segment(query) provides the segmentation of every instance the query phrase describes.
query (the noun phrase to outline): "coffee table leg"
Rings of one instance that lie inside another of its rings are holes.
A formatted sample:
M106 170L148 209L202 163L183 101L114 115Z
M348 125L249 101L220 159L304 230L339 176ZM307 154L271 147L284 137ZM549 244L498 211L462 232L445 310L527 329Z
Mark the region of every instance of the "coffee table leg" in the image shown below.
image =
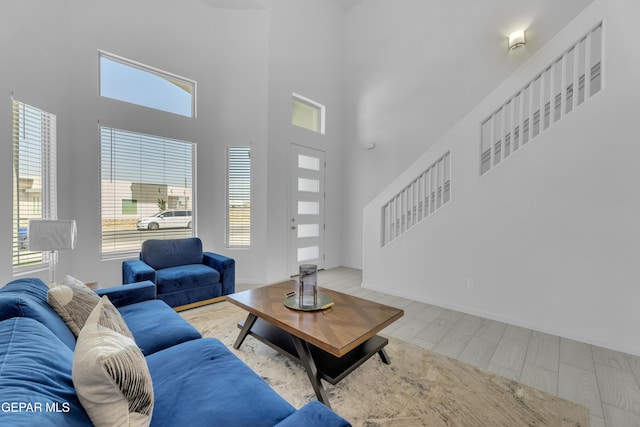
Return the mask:
M233 346L235 349L239 349L247 335L248 335L251 328L255 323L258 317L251 313L250 312Z
M318 370L309 349L308 344L299 338L292 335L291 337L295 346L299 359L308 375L309 379L319 401L329 408L331 408L327 394L322 385Z
M388 365L391 363L389 358L387 354L384 349L381 349L378 353L383 363Z

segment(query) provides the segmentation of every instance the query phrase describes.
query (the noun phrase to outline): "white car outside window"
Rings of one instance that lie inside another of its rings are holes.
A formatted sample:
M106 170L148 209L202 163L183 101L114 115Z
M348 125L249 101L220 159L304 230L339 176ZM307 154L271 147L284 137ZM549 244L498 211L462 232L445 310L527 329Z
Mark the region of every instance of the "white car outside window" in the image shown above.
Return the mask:
M151 217L140 219L137 223L137 229L142 230L156 230L160 228L191 228L192 224L192 212L189 210L165 210L158 213Z

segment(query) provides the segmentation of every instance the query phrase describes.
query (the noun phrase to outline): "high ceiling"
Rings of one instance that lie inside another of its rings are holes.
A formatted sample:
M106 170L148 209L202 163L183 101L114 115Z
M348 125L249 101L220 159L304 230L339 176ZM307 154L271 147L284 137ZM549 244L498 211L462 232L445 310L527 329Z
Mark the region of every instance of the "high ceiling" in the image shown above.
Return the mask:
M592 0L429 0L333 0L345 7L352 7L345 15L345 47L349 53L346 57L346 86L359 103L358 108L361 113L365 97L371 105L372 113L379 114L367 129L379 138L398 127L386 125L386 120L396 114L410 122L405 125L407 135L394 135L393 140L409 140L412 135L421 135L416 151L401 150L409 159L425 148L425 141L435 141L555 36L589 4ZM508 51L507 41L510 32L526 29L527 46L512 52ZM423 120L408 120L419 111L420 117L430 117L429 126L419 131L409 126L422 127Z
M201 0L205 3L215 8L230 9L263 9L264 6L261 0ZM334 0L342 10L346 11L350 9L358 3L364 0Z
M263 9L264 7L260 0L201 0L210 6L215 8L226 9Z
M333 0L345 11L349 10L357 4L363 1L364 0Z

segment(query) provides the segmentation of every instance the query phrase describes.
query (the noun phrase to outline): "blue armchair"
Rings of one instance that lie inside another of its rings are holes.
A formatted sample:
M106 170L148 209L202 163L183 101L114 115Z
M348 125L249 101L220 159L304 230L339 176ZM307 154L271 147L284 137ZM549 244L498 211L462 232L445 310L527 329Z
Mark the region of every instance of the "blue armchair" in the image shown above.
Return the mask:
M122 266L123 284L135 283L146 280L150 280L156 284L158 298L177 310L203 305L221 300L224 295L230 294L235 291L235 260L225 256L208 252L203 252L201 239L191 238L159 240L148 240L143 242L139 259L123 261Z

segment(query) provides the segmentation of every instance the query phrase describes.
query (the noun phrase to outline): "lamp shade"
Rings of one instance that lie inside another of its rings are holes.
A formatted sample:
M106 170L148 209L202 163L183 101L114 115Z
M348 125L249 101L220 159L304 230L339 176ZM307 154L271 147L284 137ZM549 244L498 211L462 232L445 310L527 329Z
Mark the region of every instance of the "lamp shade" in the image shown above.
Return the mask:
M28 242L29 250L37 251L72 250L75 246L77 237L76 220L30 220L28 232Z

